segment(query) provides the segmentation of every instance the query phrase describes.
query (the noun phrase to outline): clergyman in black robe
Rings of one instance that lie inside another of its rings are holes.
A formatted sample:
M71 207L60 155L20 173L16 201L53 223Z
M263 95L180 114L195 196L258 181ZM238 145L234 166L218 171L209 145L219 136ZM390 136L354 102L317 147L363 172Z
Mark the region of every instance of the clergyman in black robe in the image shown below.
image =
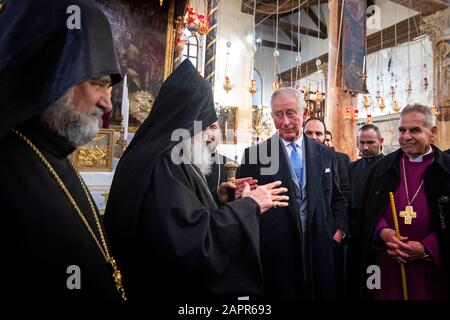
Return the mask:
M0 120L0 179L1 183L0 198L3 230L2 236L8 239L2 242L2 255L3 275L2 288L9 299L109 299L119 301L121 296L115 285L112 268L103 254L108 255L107 244L95 204L67 157L77 146L87 142L96 135L101 115L111 110L111 103L107 95L107 85L119 82L121 78L114 51L110 27L106 18L92 1L84 0L56 1L44 0L23 0L19 1L8 1L0 14L0 106L2 113ZM80 29L69 30L67 26L67 7L77 5L82 13ZM93 233L87 229L86 222ZM94 235L100 243L95 242Z
M198 73L191 63L186 59L169 77L163 84L149 116L137 132L118 165L109 195L105 216L105 221L108 235L111 240L114 255L123 273L124 283L130 299L152 299L158 303L186 303L192 301L208 301L257 294L262 289L262 279L259 249L258 215L272 206L272 200L259 202L249 195L218 208L197 165L183 162L176 164L173 159L173 150L179 143L179 136L174 138L176 129L183 129L192 137L196 136L194 128L201 120L200 134L217 120L211 87ZM258 188L248 193L253 194L262 190Z

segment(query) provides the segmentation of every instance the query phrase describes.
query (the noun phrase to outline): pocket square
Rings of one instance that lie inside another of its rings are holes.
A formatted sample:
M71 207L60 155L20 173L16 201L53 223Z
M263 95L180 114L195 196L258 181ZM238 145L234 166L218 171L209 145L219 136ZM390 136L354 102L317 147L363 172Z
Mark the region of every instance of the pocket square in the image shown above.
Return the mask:
M325 173L330 173L331 171L331 169L329 168L325 168L324 174Z

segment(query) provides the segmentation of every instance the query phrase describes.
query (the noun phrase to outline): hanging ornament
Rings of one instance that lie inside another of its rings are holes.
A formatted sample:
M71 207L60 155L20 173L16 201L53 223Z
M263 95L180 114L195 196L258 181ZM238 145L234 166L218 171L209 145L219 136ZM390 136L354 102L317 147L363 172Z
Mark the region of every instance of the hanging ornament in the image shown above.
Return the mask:
M228 76L225 76L224 79L223 87L226 92L228 93L232 88L231 82Z
M366 124L372 124L372 116L373 115L369 114L367 116Z
M316 101L319 107L323 100L323 95L319 88L319 84L317 84L316 97Z
M226 42L227 49L225 67L225 74L224 79L223 88L227 93L232 89L232 85L229 77L227 74L228 62L230 50L231 44L230 40Z
M399 103L397 99L396 98L393 102L393 111L396 112L400 112L401 108Z
M188 15L186 25L187 29L192 32L196 32L198 29L198 17L196 12L194 8L192 7L188 7Z
M304 100L308 105L308 103L311 99L310 100L310 95L311 91L309 86L309 84L307 88L306 85L303 90L304 96Z
M345 120L351 120L352 118L352 111L351 113L352 108L350 107L346 107L344 117Z
M355 121L359 120L359 111L358 109L354 109L353 112L353 120Z
M427 72L427 65L425 62L423 65L424 70L424 74L422 84L425 92L426 91L427 91L429 85L428 81Z
M407 87L406 91L408 96L410 97L412 93L413 89L412 88L412 81L409 81Z
M184 28L185 28L184 21L183 17L179 16L176 20L175 23L176 27L175 34L175 51L178 53L182 52L184 47L186 43L183 32Z
M377 102L377 104L378 104L381 97L380 92L380 90L378 90L377 89L375 98Z
M365 110L367 114L368 109L369 109L371 104L369 99L367 95L366 97L364 94L363 99L363 107Z
M381 97L379 102L378 107L381 111L383 111L385 107L385 102L383 97Z
M433 105L431 108L433 115L436 116L440 115L439 109L438 109L436 105Z
M429 87L428 78L425 76L424 75L423 81L423 85L424 91L427 91L428 85Z
M257 92L256 80L252 79L250 82L250 86L249 86L248 90L252 96Z
M204 35L208 33L209 27L209 23L208 18L204 15L198 15L198 32L200 35Z
M392 85L391 84L389 94L393 97L394 97L396 92L395 87L396 86Z
M272 85L274 91L278 90L278 88L279 90L281 86L280 81L276 80L278 81L274 81Z

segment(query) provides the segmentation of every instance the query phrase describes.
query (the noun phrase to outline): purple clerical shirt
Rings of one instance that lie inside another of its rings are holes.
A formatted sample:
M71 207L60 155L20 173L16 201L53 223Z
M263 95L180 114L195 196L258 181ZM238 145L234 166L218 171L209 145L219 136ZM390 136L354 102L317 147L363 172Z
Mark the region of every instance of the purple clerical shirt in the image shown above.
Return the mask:
M423 179L426 170L433 160L434 152L423 156L423 162L411 162L406 154L400 158L400 184L394 195L400 234L409 240L421 242L430 253L432 260L428 261L423 259L407 262L405 266L409 300L431 300L448 298L445 279L440 272L441 262L441 256L433 222L431 218L423 184L412 204L417 216L410 225L404 223L404 218L399 216L400 212L404 210L407 204L403 163L405 164L406 178L408 188L409 200L411 201ZM376 251L376 260L381 272L381 289L374 291L374 300L403 300L400 264L389 256L384 248L378 248L374 245ZM391 206L389 206L385 213L378 221L374 234L376 237L383 228L394 228Z

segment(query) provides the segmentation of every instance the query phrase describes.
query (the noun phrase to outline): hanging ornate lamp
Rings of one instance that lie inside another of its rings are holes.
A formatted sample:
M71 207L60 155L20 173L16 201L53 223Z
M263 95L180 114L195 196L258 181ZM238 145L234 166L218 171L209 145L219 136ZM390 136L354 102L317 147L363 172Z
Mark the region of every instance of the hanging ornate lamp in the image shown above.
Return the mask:
M227 49L226 58L225 69L225 73L223 86L224 90L228 93L232 88L232 85L229 77L227 74L228 62L230 50L231 44L230 40L226 42Z
M198 32L200 35L204 35L208 33L209 28L209 24L208 17L204 15L199 15L197 16L198 20Z
M187 13L186 28L190 31L192 32L196 32L198 29L198 17L195 8L191 7L188 7Z
M393 111L396 112L400 112L401 108L399 103L397 99L396 98L393 102Z
M278 88L279 90L281 86L280 81L277 80L273 82L272 86L274 91L278 90Z
M438 109L436 105L433 105L431 108L433 115L436 116L440 115L439 109Z
M320 92L319 84L317 84L316 96L316 100L317 106L320 106L321 102L322 104L323 99L323 95L321 91Z
M359 120L359 111L358 109L354 109L353 112L353 120L355 121Z
M385 102L383 97L381 97L379 102L378 107L381 111L383 111L385 107Z
M225 76L224 79L223 87L226 92L228 93L232 88L231 82L228 76Z
M256 80L252 79L251 81L250 79L250 85L248 89L248 90L252 96L257 92Z
M372 116L373 115L369 114L367 116L366 124L372 124Z
M176 27L175 34L175 51L178 53L182 52L184 47L186 43L186 41L184 37L183 31L185 27L183 16L182 18L181 16L176 19L175 23Z
M371 104L369 99L368 96L364 95L363 98L363 107L365 110L367 114L369 107L370 109Z
M344 119L348 121L352 119L352 111L351 113L352 108L350 107L346 107L345 110Z

